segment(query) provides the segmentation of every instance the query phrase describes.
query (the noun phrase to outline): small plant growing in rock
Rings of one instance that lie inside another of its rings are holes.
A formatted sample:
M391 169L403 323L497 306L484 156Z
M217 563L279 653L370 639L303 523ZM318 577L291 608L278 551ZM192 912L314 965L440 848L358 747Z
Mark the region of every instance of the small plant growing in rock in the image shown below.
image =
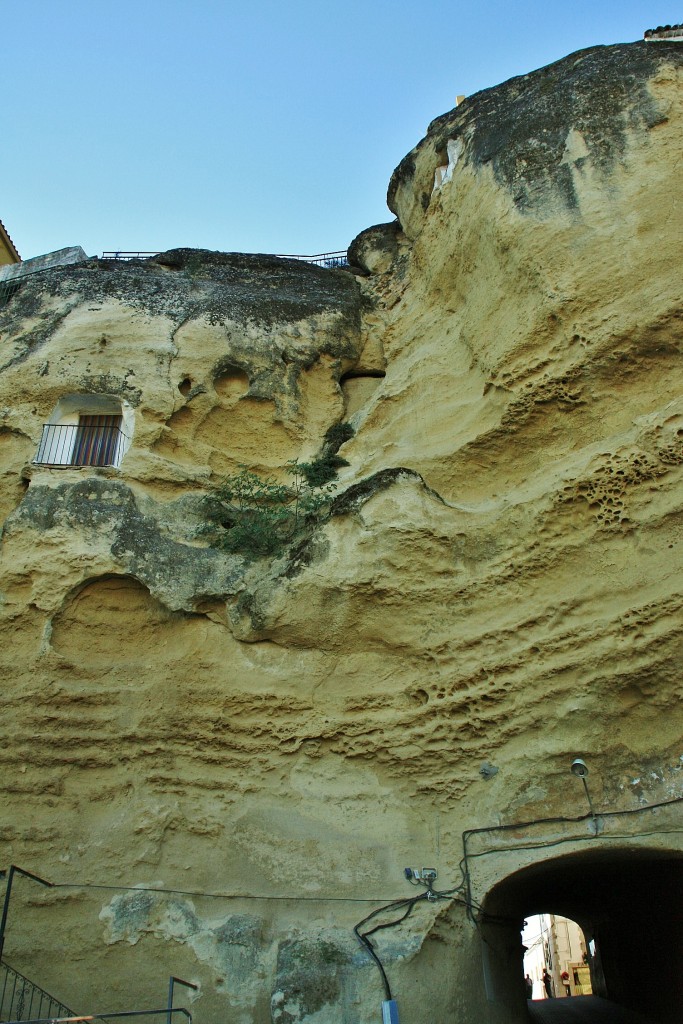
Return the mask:
M273 476L264 478L242 465L239 472L228 477L205 499L204 512L207 522L206 532L211 534L215 543L224 550L244 555L251 559L278 555L306 529L328 517L333 484L326 480L322 483L310 482L307 474L313 464L301 463L296 460L287 463L286 468L293 481L289 485L278 482Z
M354 436L354 428L348 423L343 422L332 425L326 432L320 456L311 462L300 464L300 468L308 484L312 487L322 487L335 479L338 469L349 464L345 459L337 454L339 447Z
M340 422L332 425L325 433L323 445L324 449L328 450L332 453L336 453L343 444L354 436L355 431L351 424L347 422Z
M338 423L329 428L324 437L320 455L311 462L289 461L284 468L291 478L291 484L280 483L275 477L261 477L243 464L239 472L228 477L204 499L205 533L211 535L213 542L224 550L241 554L251 559L281 555L287 546L313 526L329 517L332 493L336 486L333 482L339 467L349 464L337 454L338 448L355 434L349 423Z
M322 487L332 482L335 478L337 473L337 469L349 464L346 460L335 454L327 456L322 456L309 463L300 463L299 468L309 486L313 488L317 488Z

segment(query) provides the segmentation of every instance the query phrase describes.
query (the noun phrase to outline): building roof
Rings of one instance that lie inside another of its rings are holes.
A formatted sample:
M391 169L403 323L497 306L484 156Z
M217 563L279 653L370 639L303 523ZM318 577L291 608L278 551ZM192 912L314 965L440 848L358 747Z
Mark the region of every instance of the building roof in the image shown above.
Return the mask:
M0 243L4 243L10 253L14 258L13 262L21 262L21 258L9 234L0 219Z
M71 246L49 253L22 261L17 264L8 264L0 267L0 283L22 279L39 272L46 270L80 263L88 259L87 255L81 246Z

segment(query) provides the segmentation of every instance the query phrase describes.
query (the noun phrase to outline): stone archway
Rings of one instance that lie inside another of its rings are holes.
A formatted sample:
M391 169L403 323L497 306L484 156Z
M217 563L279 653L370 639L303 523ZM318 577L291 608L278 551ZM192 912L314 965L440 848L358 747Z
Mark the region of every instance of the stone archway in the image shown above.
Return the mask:
M526 915L553 912L576 921L596 947L592 970L594 992L623 1007L640 1012L664 1024L678 1023L683 1002L683 975L680 970L680 951L683 946L683 853L677 850L632 848L587 850L545 860L513 872L493 887L484 901L481 928L484 968L490 1000L506 1005L514 1020L528 1020L522 980L522 948L520 928Z

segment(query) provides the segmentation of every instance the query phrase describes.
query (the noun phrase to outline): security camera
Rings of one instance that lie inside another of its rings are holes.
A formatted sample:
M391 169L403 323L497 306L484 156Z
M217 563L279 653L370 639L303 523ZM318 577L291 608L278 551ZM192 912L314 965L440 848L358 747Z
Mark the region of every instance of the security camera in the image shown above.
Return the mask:
M585 762L580 757L573 760L571 767L571 772L576 776L583 779L588 775L589 771Z

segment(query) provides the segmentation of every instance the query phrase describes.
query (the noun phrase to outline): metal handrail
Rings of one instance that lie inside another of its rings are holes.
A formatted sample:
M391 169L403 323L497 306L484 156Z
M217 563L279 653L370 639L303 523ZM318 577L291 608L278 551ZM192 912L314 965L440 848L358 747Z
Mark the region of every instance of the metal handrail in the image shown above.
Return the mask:
M36 456L32 462L36 465L63 468L89 466L110 467L119 465L123 455L122 447L130 438L115 426L73 424L44 424L41 439Z
M23 273L19 276L0 281L0 309L6 307L14 296L21 290L26 283L31 282L36 278L40 277L47 274L51 271L64 269L58 265L53 267L43 267Z
M171 1015L173 1011L174 994L175 984L181 985L193 991L198 991L198 985L184 980L176 976L172 975L169 978L168 999L167 1003L168 1007L167 1024L172 1024L172 1020Z
M348 265L347 254L346 250L329 252L312 255L280 254L275 254L280 258L291 259L308 262L313 264L331 268L341 266Z
M346 256L346 250L338 250L340 251L325 252L311 255L289 254L275 254L282 258L286 258L310 261L315 260L319 260L342 256Z
M172 1024L172 1014L179 1013L185 1016L190 1024L193 1018L186 1007L173 1007L175 985L180 985L196 992L199 986L173 975L169 976L168 1005L162 1009L108 1012L85 1015L77 1015L72 1009L12 967L1 958L13 884L15 875L20 875L51 889L56 884L16 865L10 865L9 869L0 871L0 878L6 878L5 892L0 920L0 1021L4 1024L87 1024L94 1021L101 1021L105 1024L112 1018L165 1015L167 1024ZM33 1011L40 1014L46 1011L51 1015L47 1017L32 1016Z
M167 1016L177 1013L183 1014L191 1024L192 1020L192 1015L186 1008L182 1007L171 1008L167 1007L161 1009L109 1012L84 1015L74 1015L58 1017L16 1019L11 1021L4 1022L4 1024L86 1024L90 1022L115 1018L126 1018L144 1016L156 1016L163 1015Z
M103 252L101 257L102 259L125 260L129 260L139 258L145 258L160 254L160 250L155 250L153 251L107 251Z
M6 963L2 960L0 967L1 988L0 993L0 1021L5 1021L12 1017L16 1020L24 1022L32 1018L31 1014L35 1012L39 1014L46 1011L52 1014L71 1015L75 1012L66 1005Z
M17 874L36 882L46 887L53 887L53 883L31 872L16 865L11 864L7 872L2 871L1 876L7 878L3 902L2 913L0 919L0 960L2 960L7 922L14 877Z
M346 249L310 255L292 254L273 254L280 258L293 259L331 268L348 265ZM158 250L154 251L103 251L101 258L105 259L126 261L141 258L149 258L159 254Z

